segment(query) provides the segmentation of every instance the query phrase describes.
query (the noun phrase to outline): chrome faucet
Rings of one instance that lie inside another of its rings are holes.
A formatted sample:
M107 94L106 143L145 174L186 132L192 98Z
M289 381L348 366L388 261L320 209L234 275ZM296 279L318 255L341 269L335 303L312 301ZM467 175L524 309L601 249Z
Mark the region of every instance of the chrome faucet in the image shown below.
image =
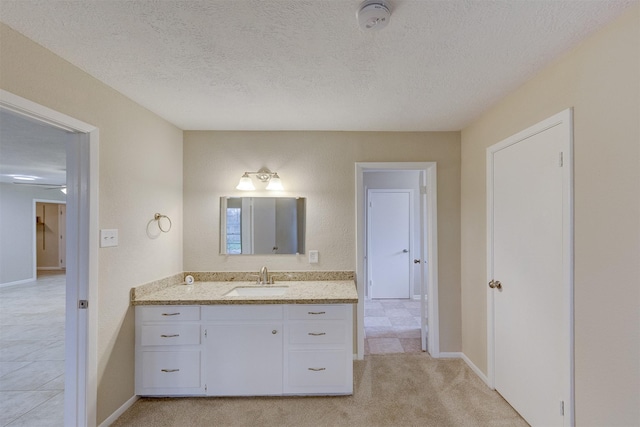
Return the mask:
M262 266L259 273L259 278L258 280L260 284L268 284L270 283L269 274L266 266Z

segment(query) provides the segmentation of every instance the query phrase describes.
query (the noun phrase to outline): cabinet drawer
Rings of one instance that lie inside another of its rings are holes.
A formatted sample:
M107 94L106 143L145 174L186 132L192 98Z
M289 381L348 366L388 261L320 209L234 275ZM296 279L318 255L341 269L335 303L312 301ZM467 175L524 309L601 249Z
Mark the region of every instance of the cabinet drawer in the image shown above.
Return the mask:
M142 322L161 321L191 321L200 320L200 306L179 306L136 306L136 314Z
M344 350L324 350L320 351L289 351L288 379L287 385L291 387L331 387L329 386L342 387L351 379L347 377L346 355Z
M251 321L258 320L279 320L283 319L283 309L282 305L211 305L202 308L202 314L203 320L227 321L232 320L247 320Z
M196 345L200 344L200 324L162 324L160 325L143 325L141 328L141 339L140 344L143 346L192 345Z
M164 351L142 351L142 387L147 388L195 388L200 387L200 382L201 374L200 370L201 352L197 351L163 352Z
M315 320L330 319L340 320L347 318L347 306L343 305L337 305L292 305L288 306L290 319L296 319L306 320L311 319Z
M303 322L291 323L289 326L289 344L344 344L346 339L346 326L345 322L326 321L320 321L318 322Z

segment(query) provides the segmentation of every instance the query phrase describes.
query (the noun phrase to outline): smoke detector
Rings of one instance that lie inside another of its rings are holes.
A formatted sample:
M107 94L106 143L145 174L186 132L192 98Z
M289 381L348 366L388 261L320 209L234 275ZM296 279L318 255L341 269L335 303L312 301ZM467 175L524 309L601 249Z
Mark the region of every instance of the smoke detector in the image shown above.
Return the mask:
M391 14L390 4L384 0L365 0L360 6L356 14L359 26L364 31L377 31L383 29L388 24Z

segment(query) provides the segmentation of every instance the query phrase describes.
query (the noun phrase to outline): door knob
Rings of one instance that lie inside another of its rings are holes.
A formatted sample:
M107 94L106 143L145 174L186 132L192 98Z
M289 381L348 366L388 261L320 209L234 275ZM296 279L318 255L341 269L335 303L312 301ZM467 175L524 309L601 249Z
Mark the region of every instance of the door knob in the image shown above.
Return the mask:
M488 284L491 289L495 289L493 288L500 290L502 289L502 286L500 281L497 281L491 280Z
M420 259L415 259L413 260L414 264L419 264L421 262Z
M406 248L405 250L404 248L403 253L408 253L409 252Z

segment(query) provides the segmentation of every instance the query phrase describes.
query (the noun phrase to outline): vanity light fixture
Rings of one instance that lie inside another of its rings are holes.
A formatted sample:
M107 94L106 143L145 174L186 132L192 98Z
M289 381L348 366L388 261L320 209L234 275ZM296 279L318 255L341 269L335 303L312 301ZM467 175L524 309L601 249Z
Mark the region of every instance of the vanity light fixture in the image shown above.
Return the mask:
M273 172L264 167L256 172L244 172L244 173L235 189L246 191L254 191L255 187L251 178L250 175L254 175L262 182L269 182L265 189L268 190L282 191L283 187L280 178L276 172Z

